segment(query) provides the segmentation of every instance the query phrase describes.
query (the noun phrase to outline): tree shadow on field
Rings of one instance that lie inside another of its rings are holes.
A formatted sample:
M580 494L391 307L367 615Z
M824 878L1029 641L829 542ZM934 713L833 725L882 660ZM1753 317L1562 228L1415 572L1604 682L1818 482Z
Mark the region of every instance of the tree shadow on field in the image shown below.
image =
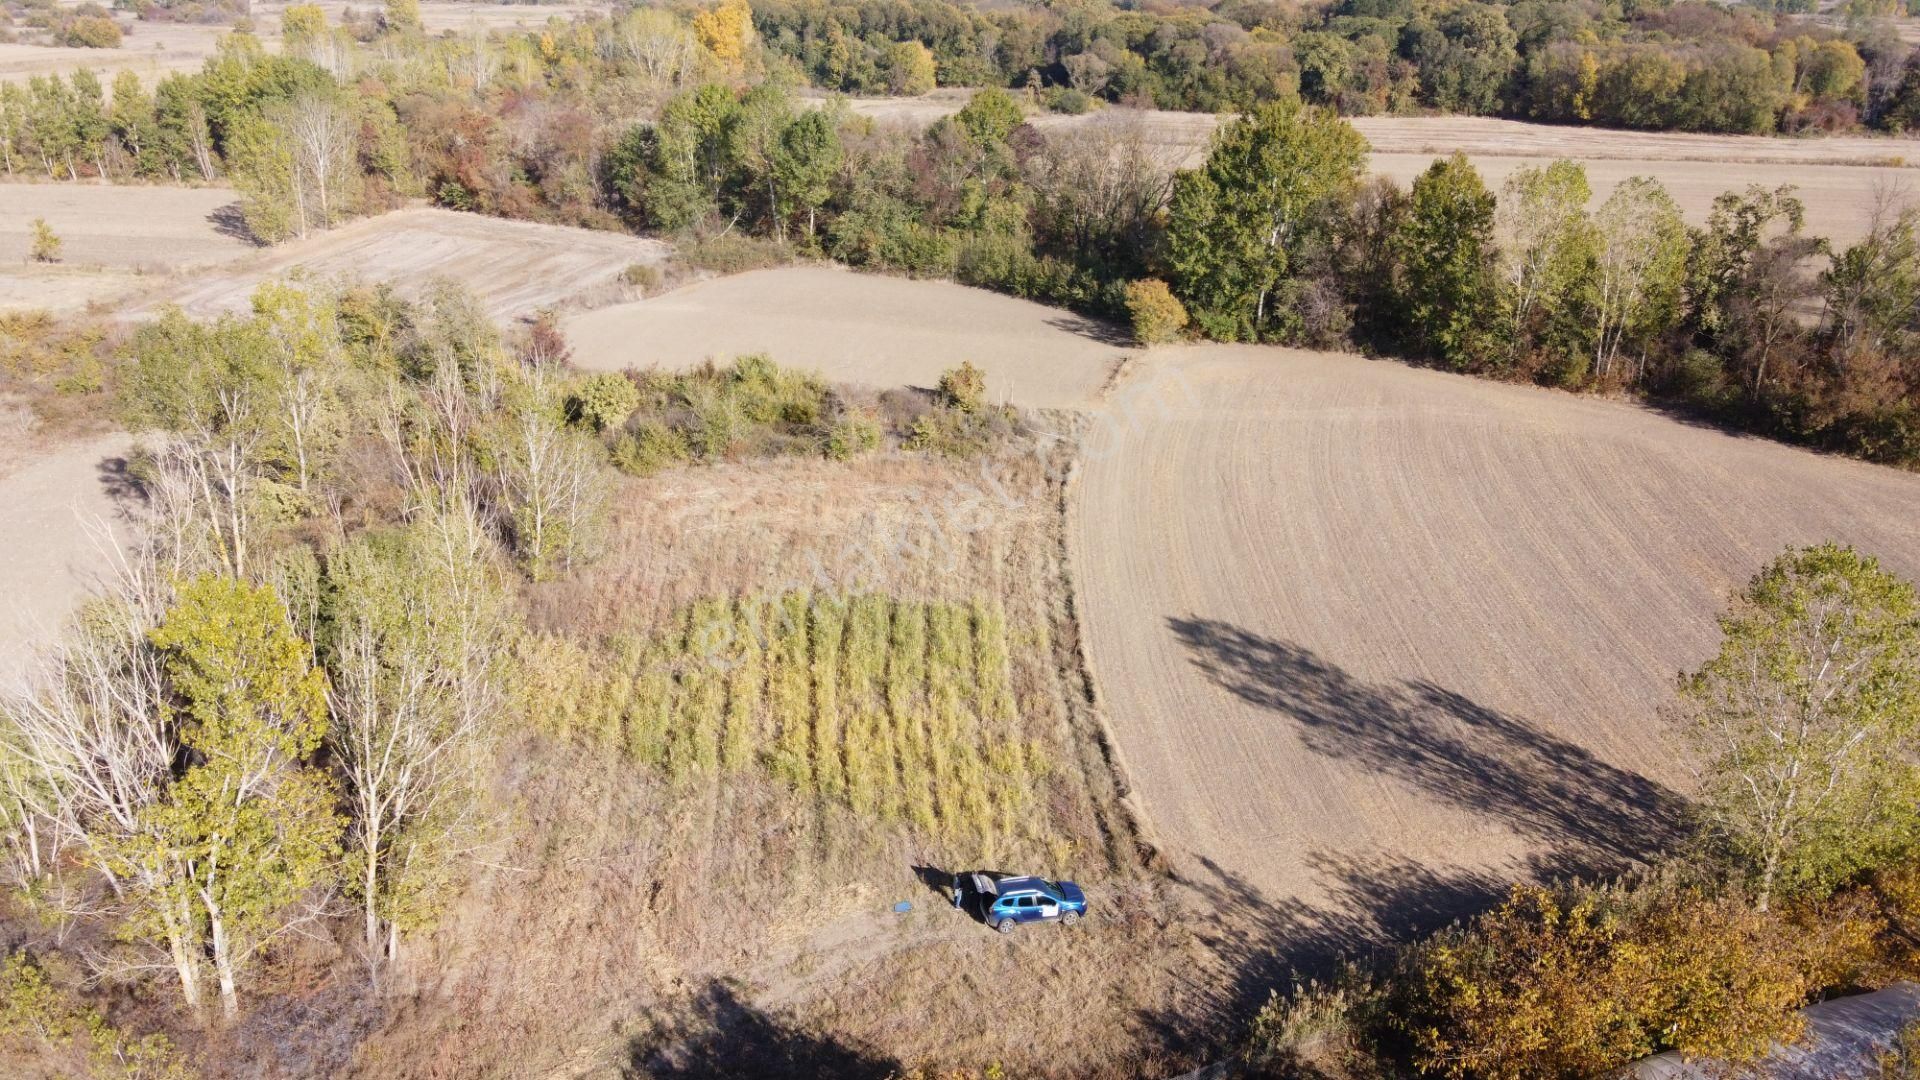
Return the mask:
M1061 314L1048 317L1045 321L1048 326L1074 334L1107 346L1124 347L1136 344L1130 331L1116 324L1072 314Z
M1686 800L1658 782L1607 763L1581 747L1423 679L1393 685L1365 683L1299 645L1267 638L1215 620L1170 618L1168 625L1192 654L1192 663L1218 684L1247 701L1296 720L1308 748L1392 776L1438 801L1489 817L1544 846L1542 861L1562 873L1602 873L1667 850L1682 839Z
M269 246L255 234L248 225L239 201L216 208L208 214L206 219L220 235L240 240L258 247Z
M1271 995L1310 981L1332 982L1347 962L1371 969L1392 948L1474 916L1498 904L1512 884L1505 875L1438 869L1404 858L1385 855L1358 856L1321 850L1308 852L1304 858L1326 896L1320 903L1270 895L1246 878L1202 856L1196 869L1177 875L1193 911L1189 918L1198 942L1217 967L1194 974L1192 1006L1169 1012L1142 1011L1138 1019L1165 1045L1205 1052L1218 1046L1222 1032L1239 1032ZM1549 857L1533 858L1517 873L1544 880L1568 876L1566 867Z
M102 489L114 503L123 516L129 514L135 505L147 503L149 495L146 485L134 471L130 459L123 455L111 455L96 462L96 474Z
M881 1080L898 1074L902 1065L873 1050L848 1045L823 1034L802 1031L786 1021L740 1000L732 986L714 980L692 998L683 1014L663 1019L656 1030L630 1044L625 1075L663 1080L734 1077L802 1078L833 1077L848 1080Z

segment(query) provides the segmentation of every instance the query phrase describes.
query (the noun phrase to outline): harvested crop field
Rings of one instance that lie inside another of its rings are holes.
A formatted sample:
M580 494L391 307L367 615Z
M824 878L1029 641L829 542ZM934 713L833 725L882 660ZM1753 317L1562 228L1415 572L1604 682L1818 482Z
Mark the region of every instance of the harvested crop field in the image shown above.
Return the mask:
M257 250L257 246L236 229L236 194L228 187L111 186L88 184L15 184L0 185L0 309L35 307L58 311L77 309L93 301L107 301L150 287L165 272L218 264ZM43 218L62 241L61 261L54 265L28 263L31 223Z
M1639 407L1481 381L1355 357L1247 347L1199 347L1153 353L1114 396L1117 420L1090 440L1071 527L1078 598L1093 673L1137 796L1177 866L1242 884L1288 915L1297 935L1357 922L1361 933L1391 932L1450 915L1515 875L1598 867L1648 853L1671 836L1686 782L1657 720L1677 672L1710 656L1726 595L1787 544L1839 539L1862 547L1908 578L1920 575L1920 477L1680 423Z
M0 684L17 679L30 669L33 650L47 645L88 588L112 567L111 547L102 529L125 531L113 493L131 440L120 432L46 447L24 430L8 431L0 448L0 505L7 508L0 521Z
M1091 403L1124 357L1115 329L1064 311L957 284L866 275L832 267L808 266L758 271L704 282L644 300L575 315L564 325L578 366L602 370L651 367L686 368L705 361L764 351L781 364L820 371L828 380L887 388L907 384L931 388L945 370L967 360L986 370L989 396L1035 407L1068 406Z
M108 50L23 43L0 43L0 82L19 81L55 73L64 75L83 68L93 71L107 84L121 70L133 70L149 86L170 73L197 71L216 52L219 39L231 29L222 25L148 21L124 17L116 19L125 35L122 46ZM606 9L602 4L504 4L427 1L420 5L422 24L429 33L462 33L477 27L493 30L539 27L551 17L570 18ZM251 6L257 36L272 49L278 50L281 18L288 3L261 3ZM375 13L380 5L323 0L320 5L330 24L338 25L347 10Z
M1564 157L1586 163L1597 207L1621 180L1638 175L1653 175L1670 189L1690 223L1703 224L1717 195L1751 185L1795 184L1805 202L1807 231L1845 245L1863 236L1875 199L1882 190L1913 197L1920 194L1920 139L1860 135L1804 138L1645 132L1559 126L1477 117L1354 117L1351 122L1370 141L1372 171L1406 184L1438 156L1465 152L1494 189L1516 168ZM1199 162L1219 118L1208 114L1108 109L1079 116L1042 114L1031 118L1037 129L1050 132L1137 116L1168 159L1191 167ZM965 91L939 91L920 99L855 99L853 110L881 121L925 125L964 106Z
M258 247L239 230L236 194L231 188L43 183L0 185L0 265L19 264L27 258L31 222L43 218L63 241L63 264L159 270L205 265L225 261Z
M228 31L226 27L209 25L153 23L124 18L117 20L126 36L120 48L102 49L19 43L0 43L0 82L25 82L33 77L54 74L66 75L83 68L94 72L107 84L119 71L132 70L149 86L172 72L197 71L208 57L214 54L219 37Z
M297 273L321 280L341 278L390 283L410 295L439 277L470 288L497 319L519 318L546 308L588 301L597 296L624 296L619 275L630 265L663 263L671 250L662 242L619 234L506 220L440 209L416 208L353 222L330 232L283 244L150 298L143 310L149 312L161 304L177 304L196 318L244 310L253 291L264 281Z

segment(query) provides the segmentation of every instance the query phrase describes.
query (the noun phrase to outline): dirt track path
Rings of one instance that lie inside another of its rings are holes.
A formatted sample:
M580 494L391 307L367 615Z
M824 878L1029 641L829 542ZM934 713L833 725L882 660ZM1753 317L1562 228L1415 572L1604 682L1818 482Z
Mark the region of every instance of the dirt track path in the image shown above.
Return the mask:
M1090 443L1070 526L1083 627L1104 706L1141 804L1178 865L1310 923L1331 915L1397 925L1434 918L1524 871L1596 865L1650 851L1670 826L1685 781L1655 722L1678 670L1710 655L1725 595L1785 545L1838 537L1879 555L1896 572L1920 577L1920 477L1685 425L1638 407L1504 385L1347 356L1219 345L1153 353L1114 398L1112 423Z

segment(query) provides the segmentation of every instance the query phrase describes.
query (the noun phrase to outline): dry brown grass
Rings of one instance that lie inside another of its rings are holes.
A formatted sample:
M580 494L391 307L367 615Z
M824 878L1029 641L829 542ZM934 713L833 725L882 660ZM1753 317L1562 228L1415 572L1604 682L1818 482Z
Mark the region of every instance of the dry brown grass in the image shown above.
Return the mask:
M503 1075L624 1068L638 1075L885 1075L912 1064L1004 1065L1011 1075L1131 1075L1187 1063L1223 1015L1217 985L1217 953L1186 917L1185 896L1145 865L1091 712L1065 592L1061 503L1067 445L979 464L892 453L841 464L801 459L681 470L625 485L609 557L573 581L540 586L528 595L540 641L524 692L537 727L503 752L499 805L514 808L462 905L410 961L406 1002L358 1054L362 1076ZM1094 896L1095 914L1079 928L1039 927L1006 940L946 905L925 868L1018 870L1076 877ZM727 665L695 663L715 639Z

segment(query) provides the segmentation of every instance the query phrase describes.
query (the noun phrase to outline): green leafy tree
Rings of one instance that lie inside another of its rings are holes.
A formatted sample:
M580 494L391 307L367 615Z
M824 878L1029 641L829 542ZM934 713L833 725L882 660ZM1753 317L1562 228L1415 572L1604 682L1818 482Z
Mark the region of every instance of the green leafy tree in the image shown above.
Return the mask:
M104 88L93 71L83 68L70 75L72 90L71 100L73 130L77 154L86 158L94 167L95 175L104 179L108 176L105 155L108 139L112 131Z
M779 194L777 206L781 221L789 220L804 213L806 238L811 241L816 237L818 214L831 197L844 160L844 154L835 114L824 109L813 109L802 113L782 130L772 158L772 167Z
M288 625L286 610L271 588L207 575L184 584L166 618L149 636L162 657L185 767L162 801L143 811L139 830L116 845L109 863L122 879L154 882L128 926L130 934L178 937L183 921L194 947L211 961L226 1016L238 1014L238 979L258 952L299 919L298 904L329 881L336 864L341 827L333 784L311 761L326 732L325 678L313 661L310 648Z
M123 70L114 79L108 120L111 132L131 157L135 174L142 176L156 176L161 174L161 164L155 151L158 138L154 99L145 90L138 75L130 70Z
M457 885L460 858L478 841L482 820L474 777L481 774L482 732L502 697L502 659L512 623L511 603L493 561L488 531L468 503L458 500L423 514L398 535L359 538L330 560L327 570L331 728L330 738L352 814L348 831L347 883L362 904L367 954L395 960L402 934L430 926Z
M423 30L419 0L386 0L382 17L387 31L396 35L413 36L420 34Z
M782 135L794 121L794 109L789 92L780 83L768 82L753 87L741 99L737 113L726 131L728 163L738 174L732 193L741 210L770 225L780 241L784 244L787 217L781 187L782 170L776 166L781 157Z
M1702 813L1755 886L1758 905L1764 911L1777 893L1827 889L1889 850L1909 844L1920 821L1920 778L1911 741L1920 723L1920 614L1913 586L1851 549L1831 543L1787 552L1755 577L1720 622L1724 639L1718 656L1680 682L1680 728L1695 750Z
M1894 211L1880 208L1866 237L1836 255L1821 280L1826 302L1827 336L1840 364L1867 353L1910 355L1916 340L1915 297L1920 296L1920 213L1909 207Z
M29 256L33 262L54 263L60 260L63 241L44 218L35 218L30 224L31 235Z
M730 174L729 132L741 108L732 92L723 86L706 85L670 99L653 130L645 185L638 187L648 217L656 227L670 230L690 227L718 213L722 189Z
M978 91L953 118L976 141L990 143L1004 142L1024 120L1021 108L1011 95L996 86Z
M1400 297L1417 349L1461 370L1484 364L1490 353L1493 338L1486 325L1497 294L1492 240L1495 199L1464 155L1456 152L1451 158L1438 160L1413 183L1407 211L1394 242L1402 272Z
M1292 272L1294 252L1333 217L1340 199L1356 187L1364 162L1366 142L1352 126L1331 112L1285 101L1260 107L1217 132L1203 168L1180 173L1174 183L1167 229L1167 256L1175 289L1197 323L1212 336L1228 339L1259 339L1285 330L1274 297Z
M1506 306L1512 313L1509 344L1514 354L1543 345L1578 357L1584 370L1584 317L1597 254L1597 239L1585 207L1592 194L1582 165L1561 159L1543 167L1525 167L1512 174L1504 185L1496 210L1495 221Z
M889 92L896 95L917 96L933 90L936 84L936 67L933 53L920 41L895 42L889 49L887 55L887 85Z
M1424 95L1431 106L1453 112L1483 114L1495 112L1501 104L1501 94L1517 62L1517 37L1508 20L1506 7L1468 2L1448 10L1436 25L1415 23L1408 32L1413 57L1417 63Z
M568 411L596 430L605 430L618 427L633 413L640 403L640 391L626 375L618 372L602 372L589 377L574 391Z
M1684 290L1689 237L1677 203L1655 179L1635 176L1618 185L1594 217L1599 249L1593 268L1594 372L1604 378L1614 374L1623 353L1633 348L1641 359L1636 375L1644 373L1648 344L1677 325L1684 314Z

